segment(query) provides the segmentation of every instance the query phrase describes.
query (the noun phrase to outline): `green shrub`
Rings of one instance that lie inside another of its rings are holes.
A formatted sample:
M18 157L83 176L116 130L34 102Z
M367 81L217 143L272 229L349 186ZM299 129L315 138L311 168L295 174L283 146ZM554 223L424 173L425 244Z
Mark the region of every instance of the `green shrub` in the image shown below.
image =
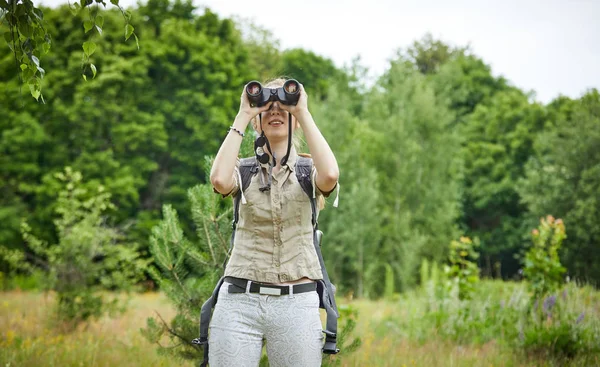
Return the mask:
M540 226L532 231L532 245L525 255L524 273L531 296L529 304L522 322L519 338L517 343L525 352L550 358L569 359L579 355L586 355L600 351L600 326L596 323L585 320L586 310L582 310L582 303L567 303L569 290L574 293L573 288L566 287L561 291L565 269L560 262L558 254L562 243L566 236L565 226L561 219L554 219L551 215L540 219Z
M553 295L544 298L542 302L536 302L533 307L529 309L520 331L517 345L528 354L533 354L539 357L563 360L582 355L593 355L600 352L600 322L596 319L589 316L594 314L593 305L585 310L584 302L580 298L583 292L575 286L571 288L565 288L559 296Z
M448 285L450 292L457 292L459 299L469 299L474 291L476 285L479 281L479 269L476 262L479 255L475 249L478 244L467 237L462 237L457 241L452 241L450 245L449 257L450 265L445 267L445 273L448 279Z
M533 295L532 300L537 301L548 295L549 293L558 291L563 282L563 277L565 269L560 262L558 254L563 241L566 237L566 233L564 224L561 219L555 219L550 215L545 218L541 218L539 228L532 231L532 240L533 244L526 253L524 264L524 275L528 282L529 287Z
M116 298L108 301L101 294L103 290L130 290L142 277L146 262L141 260L135 244L122 242L122 235L114 228L109 226L104 213L113 207L110 201L110 194L104 191L102 186L97 187L97 192L90 192L84 187L81 174L67 167L63 173L59 173L55 176L64 183L57 200L55 225L58 239L57 244L50 244L37 238L27 223L22 223L21 232L31 254L41 267L37 267L25 261L25 252L0 248L0 256L21 274L26 273L31 274L28 280L36 280L36 284L28 283L22 284L18 275L14 277L13 284L36 287L39 279L35 274L43 273L42 289L56 291L58 299L56 313L59 319L65 322L65 326L71 328L91 318L100 316L104 313L122 309Z

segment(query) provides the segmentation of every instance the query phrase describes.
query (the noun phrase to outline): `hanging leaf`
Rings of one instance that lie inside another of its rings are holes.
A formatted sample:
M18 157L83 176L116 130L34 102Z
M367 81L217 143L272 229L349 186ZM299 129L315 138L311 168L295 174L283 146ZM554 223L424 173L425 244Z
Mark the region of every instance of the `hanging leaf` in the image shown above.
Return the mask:
M41 21L43 20L43 12L38 8L33 8L32 12L35 16L35 17ZM3 1L5 0L1 0Z
M102 15L97 15L95 19L95 24L101 28L102 28L104 23L104 19Z
M134 34L134 36L136 43L138 51L140 49L139 42L138 38L136 34Z
M134 31L134 27L129 24L126 24L125 29L125 40L128 40L131 35L132 35Z
M93 27L94 25L92 21L90 20L85 20L83 26L84 24L84 29L86 33L90 31Z
M96 45L94 42L90 41L86 41L83 45L83 48L85 55L89 57L90 56L94 53L96 49Z
M93 78L95 78L97 71L96 66L94 64L90 64L90 68L91 68L93 74Z
M102 35L102 28L100 26L96 25L95 27L100 35Z
M113 5L118 6L119 4L119 0L110 0L110 1Z
M31 95L37 100L38 100L41 94L41 83L40 85L39 80L36 79L28 84L29 86Z

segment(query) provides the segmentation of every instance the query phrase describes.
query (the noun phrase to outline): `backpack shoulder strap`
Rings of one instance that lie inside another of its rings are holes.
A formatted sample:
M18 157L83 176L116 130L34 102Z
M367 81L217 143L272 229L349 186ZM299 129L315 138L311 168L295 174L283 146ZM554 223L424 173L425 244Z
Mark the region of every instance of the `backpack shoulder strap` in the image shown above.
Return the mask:
M296 175L297 179L301 186L303 190L309 198L311 203L312 211L312 223L314 228L317 229L317 209L316 202L312 180L311 176L313 167L313 161L311 158L299 156L296 165Z
M258 163L255 157L249 157L240 159L239 168L239 179L242 181L239 183L240 187L238 193L233 198L233 212L232 231L228 254L223 264L224 269L231 253L233 246L237 224L239 220L239 207L243 195L243 191L246 190L250 183L252 176L258 172Z
M308 196L309 198L313 198L313 188L311 176L312 171L313 167L313 162L311 158L299 156L296 163L296 175L299 182L303 190Z
M258 165L257 161L255 157L244 158L240 159L239 169L241 181L240 186L241 184L240 188L243 192L249 186L252 176L258 172Z

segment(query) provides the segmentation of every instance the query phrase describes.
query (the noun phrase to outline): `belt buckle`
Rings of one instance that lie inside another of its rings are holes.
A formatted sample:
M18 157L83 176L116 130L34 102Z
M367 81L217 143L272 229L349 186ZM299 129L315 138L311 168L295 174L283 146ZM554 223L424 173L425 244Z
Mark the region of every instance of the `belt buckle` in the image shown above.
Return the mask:
M280 296L282 292L281 289L277 288L261 287L259 289L259 294L271 295Z

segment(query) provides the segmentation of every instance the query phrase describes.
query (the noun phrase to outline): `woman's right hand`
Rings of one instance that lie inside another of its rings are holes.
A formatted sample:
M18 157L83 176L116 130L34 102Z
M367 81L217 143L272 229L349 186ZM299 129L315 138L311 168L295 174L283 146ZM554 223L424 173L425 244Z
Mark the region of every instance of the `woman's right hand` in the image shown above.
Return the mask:
M247 85L245 85L242 92L241 97L240 110L239 108L238 116L243 117L244 121L246 121L246 125L255 117L259 114L263 112L268 110L271 106L273 102L269 102L265 105L261 107L252 107L249 100L247 95L246 90Z

